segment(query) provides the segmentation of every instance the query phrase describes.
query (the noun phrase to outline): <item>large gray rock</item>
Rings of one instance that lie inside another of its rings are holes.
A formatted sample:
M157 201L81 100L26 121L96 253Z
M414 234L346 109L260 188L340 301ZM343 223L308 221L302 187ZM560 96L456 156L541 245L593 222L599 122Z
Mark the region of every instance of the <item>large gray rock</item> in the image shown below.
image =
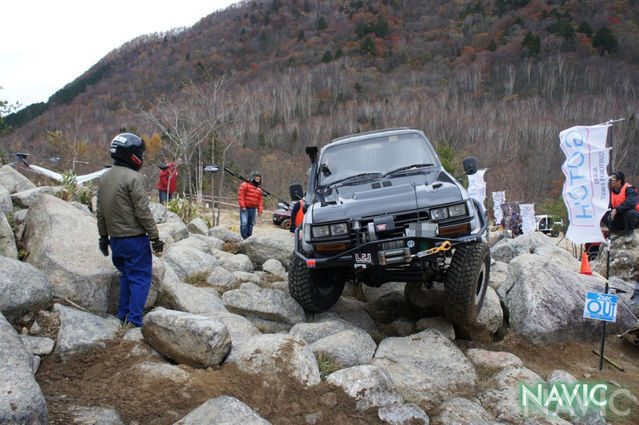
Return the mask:
M52 299L51 284L43 273L31 265L20 261L0 256L0 310L9 321L13 322L24 314L28 312L36 311L47 307Z
M178 219L178 220L167 221L163 223L157 224L158 229L160 238L164 240L165 238L170 236L175 242L185 239L189 237L189 233L187 228L185 224ZM169 220L172 215L168 214Z
M178 276L170 267L166 267L164 279L159 289L156 304L169 309L189 312L195 314L207 314L213 312L225 312L227 311L215 288L197 287L181 282Z
M53 296L67 298L83 307L96 312L107 312L109 289L113 276L116 271L109 258L103 256L98 248L98 236L96 220L84 214L76 208L61 200L49 195L42 195L29 209L26 220L26 227L23 239L28 254L27 261L43 272L51 282Z
M12 202L19 207L24 208L29 208L41 196L45 194L54 195L59 192L64 190L60 187L41 186L36 188L30 189L23 191L17 192L11 195Z
M59 313L60 327L54 352L63 359L68 359L69 356L87 351L95 347L105 347L103 340L116 338L119 329L121 324L119 320L113 317L102 317L59 304L54 304L53 311Z
M573 268L579 264L572 256L572 255L565 250L556 246L556 242L551 238L540 232L532 232L513 239L503 239L491 248L491 257L498 261L508 263L518 256L526 254L537 254L542 256L546 256L558 265L564 267Z
M383 368L373 365L361 365L335 371L326 378L327 382L340 387L350 396L356 400L356 407L358 411L364 411L372 407L380 407L398 403L403 403L403 399L396 389L388 372Z
M447 400L440 406L438 415L433 418L432 425L463 425L470 424L497 425L496 419L479 404L468 399L455 397Z
M3 212L5 214L9 214L13 213L13 207L10 194L8 190L4 186L0 185L0 212Z
M341 319L337 318L318 322L308 323L305 322L296 324L290 329L289 333L294 336L304 341L308 344L312 344L317 341L329 336L351 329L359 329L351 323Z
M450 397L461 395L474 391L477 379L476 373L471 363L455 345L447 338L436 330L429 329L411 336L386 338L380 343L373 360L373 364L386 368L399 392L407 400L417 402L428 410L433 409Z
M508 367L519 366L523 366L522 360L514 354L507 352L498 352L472 348L468 350L466 354L467 356L476 368L482 368L492 370L496 369L500 370Z
M247 373L258 375L267 381L278 383L282 376L295 380L306 386L312 386L320 383L320 375L317 360L308 347L301 341L292 336L284 334L267 334L253 337L247 340L236 349L231 351L224 363L235 363L239 369Z
M267 320L286 323L292 325L305 321L305 315L302 308L290 295L278 290L265 288L250 289L238 289L225 292L222 296L222 300L229 311L246 316L251 315Z
M230 349L231 341L227 328L221 321L209 316L198 315L172 310L167 310L160 307L147 314L142 326L142 332L146 341L156 350L179 363L183 363L195 367L203 368L219 365L225 357Z
M378 418L389 425L429 425L429 419L425 412L420 407L413 403L406 404L397 404L383 407L378 410Z
M343 367L348 367L365 364L369 363L375 353L376 345L371 336L361 329L348 329L321 339L311 344L309 347L314 354L324 353L329 355L336 365Z
M14 235L13 231L4 213L0 210L0 256L16 259L18 258L18 253Z
M639 233L635 232L635 239L631 244L624 243L623 238L619 238L611 241L610 258L610 265L609 276L619 278L626 281L630 281L639 282L639 269L637 265L639 262ZM608 254L607 250L602 246L595 261L591 262L592 270L605 276L607 264Z
M181 247L176 244L164 255L164 260L177 274L182 280L186 279L197 274L208 275L214 268L220 264L218 260L212 256L192 247Z
M70 406L68 410L72 417L74 424L108 425L124 425L124 423L116 410L108 407L84 406Z
M270 422L264 419L244 403L239 400L229 396L222 396L206 402L173 425L200 425L204 424L211 425L270 425Z
M240 243L239 248L240 252L249 256L253 262L260 266L269 259L275 259L281 262L287 268L294 250L294 240L288 232L275 231L264 233L256 234L252 236Z
M17 333L0 313L0 377L0 424L21 424L44 425L48 424L47 409L45 399L34 377L34 357L25 347Z
M0 186L3 186L9 193L13 193L26 190L32 189L36 187L31 181L15 170L15 169L8 165L0 167Z
M167 208L163 205L159 203L153 202L149 202L149 207L156 223L159 224L163 223L167 221Z
M196 234L192 234L187 238L179 241L174 244L175 247L184 247L188 246L199 250L207 254L213 254L213 252L222 248L224 242L218 238Z
M606 419L599 410L594 409L592 407L584 412L578 407L577 409L567 412L570 416L570 421L575 425L606 425L607 423ZM574 384L578 382L576 378L566 371L560 370L554 370L548 378L548 384Z
M219 291L223 292L228 290L237 288L237 279L232 273L221 266L219 266L214 268L207 278L206 281Z
M190 376L188 372L174 365L163 363L144 361L146 362L138 363L128 370L121 372L127 374L131 373L137 376L140 382L145 382L153 385L153 381L157 382L168 381L175 383L182 383L188 380Z
M196 217L187 224L188 231L192 234L204 235L208 236L208 227L202 218Z
M601 326L599 321L583 318L584 306L587 291L603 292L604 283L598 278L581 274L559 267L549 259L537 255L527 254L518 257L510 263L508 279L500 287L498 292L509 312L510 326L521 336L534 344L546 344L562 341L593 341L599 338ZM625 309L617 309L617 323L609 324L608 329L612 332L624 325L630 326L634 321Z
M262 264L263 271L267 272L278 278L285 280L288 276L285 268L280 261L274 259L270 259Z
M378 287L373 287L363 284L361 286L361 290L363 294L365 301L371 303L375 303L379 299L387 295L395 292L400 294L402 298L404 295L404 291L406 284L405 282L388 282Z
M334 306L327 312L315 314L315 321L323 321L338 318L342 319L364 330L376 340L380 339L380 334L376 324L372 317L366 312L367 304L360 301L352 297L342 296Z
M227 252L219 250L214 250L211 254L218 259L223 267L227 270L231 272L237 272L235 271L250 273L254 271L254 267L249 257L243 254L234 254Z
M209 229L209 236L212 236L222 240L225 242L232 242L239 243L243 241L243 240L240 234L231 230L224 226L216 226Z

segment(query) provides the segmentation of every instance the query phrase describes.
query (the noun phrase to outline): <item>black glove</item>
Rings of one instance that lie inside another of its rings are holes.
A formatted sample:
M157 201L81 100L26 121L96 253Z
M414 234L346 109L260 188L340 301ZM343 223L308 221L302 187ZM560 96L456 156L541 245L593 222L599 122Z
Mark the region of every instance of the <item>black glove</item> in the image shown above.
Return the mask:
M158 254L162 252L164 247L164 243L159 237L155 236L156 237L151 237L151 242L154 253Z
M99 248L102 253L105 257L109 255L109 240L108 236L101 236L99 240Z

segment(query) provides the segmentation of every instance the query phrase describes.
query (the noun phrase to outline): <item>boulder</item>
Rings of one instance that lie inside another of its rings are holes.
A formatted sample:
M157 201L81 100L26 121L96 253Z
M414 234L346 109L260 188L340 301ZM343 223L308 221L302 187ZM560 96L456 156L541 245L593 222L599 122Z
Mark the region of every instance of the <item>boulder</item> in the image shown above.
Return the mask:
M221 292L236 288L237 286L237 279L232 273L221 266L216 266L211 272L206 279L207 283L211 284L212 286Z
M28 253L26 261L33 265L44 273L51 283L53 296L68 299L92 311L107 312L109 289L113 276L116 271L109 258L103 256L98 248L98 236L96 220L87 216L69 204L51 195L42 195L29 209L27 216L23 242Z
M497 352L474 348L467 351L466 355L476 368L482 368L492 370L500 370L508 367L519 366L523 366L522 360L514 354L507 352Z
M116 338L117 332L119 331L121 324L117 318L111 317L102 317L59 304L54 304L53 311L59 313L60 327L54 352L64 360L72 355L85 352L95 347L105 347L103 340Z
M212 288L196 287L188 284L182 283L176 273L168 266L165 271L165 276L158 293L156 304L169 309L183 311L195 314L208 314L214 312L227 312L216 290Z
M34 357L25 347L19 335L0 313L0 376L3 376L0 380L0 424L21 424L44 425L48 424L47 407L44 396L34 376Z
M117 411L109 407L83 406L70 406L68 410L72 417L74 424L84 424L107 425L125 425Z
M311 344L324 338L350 329L359 329L345 320L337 318L338 319L329 319L319 322L307 323L305 322L296 324L290 329L289 333L294 336L304 341L308 344Z
M212 255L217 258L223 267L227 270L231 272L237 272L235 271L250 273L254 271L254 267L249 257L243 254L234 254L227 252L219 250L213 250Z
M556 246L556 242L551 238L540 232L533 232L511 239L503 239L491 248L491 257L500 262L510 263L515 258L521 255L528 254L536 254L549 257L559 266L571 268L578 267L578 262L565 250Z
M42 337L27 335L21 335L22 342L29 351L33 354L42 356L50 354L53 350L55 343L53 339L46 337Z
M463 425L470 424L497 425L498 423L495 418L476 402L463 398L456 397L447 400L439 407L437 416L433 417L432 425Z
M455 345L446 337L436 330L429 329L407 337L393 337L384 339L379 345L373 360L373 364L387 369L400 394L407 400L417 402L428 410L433 409L450 397L463 395L474 391L477 379L476 373L471 363Z
M13 193L27 190L36 188L35 184L21 174L12 167L8 165L5 165L0 168L0 186L3 186L9 193Z
M38 198L44 194L54 195L63 190L61 187L40 186L36 188L30 189L23 191L17 192L11 195L12 202L17 206L21 208L29 208Z
M14 259L18 259L18 252L13 231L4 213L0 210L0 256Z
M240 234L231 230L226 227L222 226L216 226L209 229L209 236L212 236L222 240L225 242L232 242L239 243L243 241L243 240Z
M281 376L296 380L306 386L312 386L320 383L320 375L317 360L308 347L301 341L290 335L282 334L266 334L250 338L230 353L224 363L235 363L239 369L247 373L259 375L268 382L278 383Z
M221 321L210 316L198 315L172 310L167 310L160 307L147 314L142 325L142 332L145 340L156 350L179 363L183 363L196 368L205 368L219 365L229 352L231 341L227 328Z
M378 410L378 417L385 423L392 425L429 425L429 419L425 412L418 406L412 403L406 404L396 404L383 407Z
M391 293L399 293L402 298L404 297L404 291L406 284L405 282L388 282L383 284L379 287L373 287L363 284L362 283L361 288L365 301L371 303L375 303L379 299Z
M375 353L376 345L371 336L361 329L349 329L323 338L311 344L309 347L314 354L324 353L328 355L337 366L341 367L350 367L369 363Z
M27 312L37 311L47 307L51 301L52 297L51 284L45 275L33 266L27 263L5 257L0 256L0 312L11 322L13 322Z
M592 407L584 413L578 408L574 411L567 412L571 416L570 421L575 425L606 425L607 423L606 419L599 410L594 409ZM568 384L574 384L578 382L578 380L568 372L561 370L553 370L547 380L549 384L559 383Z
M535 344L543 345L555 342L577 340L587 342L599 339L601 326L599 321L583 318L585 298L588 291L603 292L604 284L598 277L584 275L559 267L548 258L532 254L527 254L518 257L510 263L508 278L499 289L499 294L508 310L510 326L522 337ZM609 323L608 329L613 332L621 326L629 326L635 321L625 309L617 309L617 323Z
M623 243L623 238L619 238L611 241L610 258L610 265L609 276L618 278L627 281L639 282L639 269L637 265L639 262L639 245L637 232L635 232L635 238L633 242L629 244ZM608 255L607 250L602 247L599 251L596 260L591 263L593 271L597 272L605 276Z
M170 236L175 242L185 239L189 237L189 233L187 227L183 222L179 221L167 221L157 225L159 233L160 238L163 240Z
M137 376L141 382L146 382L153 386L153 380L159 383L169 381L175 383L181 383L186 382L191 375L186 371L177 366L169 364L163 363L145 361L137 364L128 370L121 372L127 374L133 374Z
M454 327L452 323L446 319L440 316L435 317L423 318L416 322L416 331L422 331L428 329L434 329L438 331L451 340L455 340L455 332Z
M221 240L211 237L199 235L192 235L187 238L175 243L172 247L188 247L192 248L197 249L207 254L211 254L215 250L220 249L223 243Z
M294 240L288 232L275 231L273 232L261 233L253 235L240 243L239 248L240 252L249 256L258 266L262 266L268 259L276 259L287 268L294 250Z
M262 267L263 271L267 272L276 277L282 279L286 280L288 275L285 268L280 261L273 259L269 259L263 263Z
M199 425L203 424L212 425L270 425L270 423L238 399L228 396L221 396L206 402L173 425Z
M166 222L167 218L167 208L163 205L159 203L153 202L149 202L149 207L156 223L159 224Z
M369 314L365 311L367 304L351 297L342 296L334 306L327 312L315 314L315 321L319 322L339 318L348 322L355 326L364 330L375 340L379 340L380 334L375 322Z
M176 244L164 255L164 261L176 272L180 279L185 280L197 274L204 274L208 275L213 269L220 264L216 258L197 249L189 247L181 247Z
M5 214L13 214L13 207L11 197L9 192L4 186L0 185L0 212L3 212Z
M192 234L204 235L208 236L208 227L202 218L196 217L187 224L188 231Z
M246 315L253 315L262 319L294 325L305 321L305 315L303 309L290 295L278 290L265 288L258 288L253 290L243 289L236 289L225 292L222 296L222 301L228 310L237 314Z
M403 399L395 388L390 375L385 369L374 365L361 365L339 370L329 375L326 380L331 384L340 387L350 396L356 400L356 407L358 411L364 411L372 407L381 407L398 403L402 403Z

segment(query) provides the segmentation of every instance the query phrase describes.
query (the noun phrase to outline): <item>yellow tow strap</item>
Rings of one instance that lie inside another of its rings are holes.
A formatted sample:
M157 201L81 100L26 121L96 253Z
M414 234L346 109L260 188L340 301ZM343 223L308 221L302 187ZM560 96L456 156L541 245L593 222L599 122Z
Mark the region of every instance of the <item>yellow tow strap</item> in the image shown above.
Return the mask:
M440 246L436 247L434 247L426 251L425 255L429 255L440 252L444 252L450 250L452 246L451 242L449 241L444 241Z

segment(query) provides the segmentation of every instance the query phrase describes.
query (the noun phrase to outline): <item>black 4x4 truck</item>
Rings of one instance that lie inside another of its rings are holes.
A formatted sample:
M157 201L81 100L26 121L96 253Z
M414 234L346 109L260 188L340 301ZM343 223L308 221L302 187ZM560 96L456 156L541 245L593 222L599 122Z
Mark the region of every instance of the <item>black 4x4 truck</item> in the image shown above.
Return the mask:
M335 139L321 149L310 147L306 149L312 163L304 203L305 212L303 224L295 231L295 250L289 269L289 292L308 312L326 311L338 301L348 278L376 287L390 281L406 282L413 288L430 288L434 282L444 283L444 314L457 324L468 324L474 322L483 302L489 278L490 260L489 246L481 240L487 226L482 206L471 198L458 181L444 170L431 144L422 131L401 128L362 133ZM473 174L478 170L475 158L468 158L463 161L465 174ZM291 186L291 191L302 191L300 184Z

